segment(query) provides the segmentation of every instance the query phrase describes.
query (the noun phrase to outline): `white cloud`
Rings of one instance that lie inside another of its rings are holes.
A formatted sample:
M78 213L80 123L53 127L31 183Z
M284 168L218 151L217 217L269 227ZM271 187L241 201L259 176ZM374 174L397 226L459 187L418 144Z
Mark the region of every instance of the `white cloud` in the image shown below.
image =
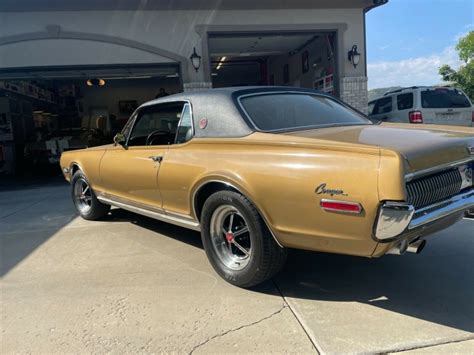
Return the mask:
M443 50L440 54L436 54L424 57L413 58L396 61L381 61L368 64L369 89L396 86L438 85L442 80L438 72L440 66L447 64L454 68L458 68L461 64L454 46L449 46Z

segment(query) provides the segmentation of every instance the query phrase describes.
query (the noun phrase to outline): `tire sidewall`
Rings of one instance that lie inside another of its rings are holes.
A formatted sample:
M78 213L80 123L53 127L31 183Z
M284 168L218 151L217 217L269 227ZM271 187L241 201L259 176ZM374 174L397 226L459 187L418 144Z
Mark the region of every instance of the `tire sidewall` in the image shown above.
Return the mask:
M79 169L73 176L71 182L71 194L75 208L78 214L83 218L87 220L94 219L94 212L98 207L99 202L95 194L89 181L84 173ZM80 210L77 205L75 194L74 192L76 183L79 179L85 180L88 185L91 192L92 201L91 202L91 208L85 213Z
M211 196L206 202L204 206L201 218L202 224L201 229L202 240L208 259L215 270L222 278L231 283L240 286L245 285L250 283L260 269L263 256L262 255L264 249L263 240L264 236L260 220L257 218L256 213L245 201L242 196L234 192L226 191L220 191ZM252 249L249 263L242 270L234 270L227 267L220 259L216 252L212 242L210 222L213 214L217 207L223 205L230 205L237 209L240 214L244 217L250 232L250 238Z

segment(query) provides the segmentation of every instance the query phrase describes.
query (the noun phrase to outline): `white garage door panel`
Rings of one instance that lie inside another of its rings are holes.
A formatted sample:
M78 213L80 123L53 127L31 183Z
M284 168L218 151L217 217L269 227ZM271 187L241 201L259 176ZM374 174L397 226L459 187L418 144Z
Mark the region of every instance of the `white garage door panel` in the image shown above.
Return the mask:
M120 64L155 63L171 63L173 60L151 53L137 49L109 43L83 40L57 39L45 39L4 45L0 46L0 67L5 68L22 67L81 65Z

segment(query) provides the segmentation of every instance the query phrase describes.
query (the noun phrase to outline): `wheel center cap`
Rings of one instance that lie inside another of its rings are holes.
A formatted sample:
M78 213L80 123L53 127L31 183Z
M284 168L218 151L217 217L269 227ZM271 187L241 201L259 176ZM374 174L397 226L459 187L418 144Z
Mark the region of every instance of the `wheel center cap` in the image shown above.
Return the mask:
M234 236L232 232L227 232L225 236L227 241L227 242L231 243L234 239Z

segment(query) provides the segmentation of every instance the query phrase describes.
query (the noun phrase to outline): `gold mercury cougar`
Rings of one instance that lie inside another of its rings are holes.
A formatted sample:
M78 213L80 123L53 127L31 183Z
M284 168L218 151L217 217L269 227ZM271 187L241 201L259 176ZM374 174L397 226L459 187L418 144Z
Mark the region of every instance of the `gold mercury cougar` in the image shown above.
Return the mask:
M121 133L117 134L113 144L86 149L64 152L60 162L65 178L72 184L72 198L79 214L88 221L103 218L113 206L201 232L202 240L208 259L217 273L230 283L242 287L251 287L272 277L283 266L288 248L371 257L408 252L419 253L425 244L425 237L451 225L473 210L474 128L405 124L374 124L359 112L333 97L312 90L283 87L247 87L218 89L173 95L145 103L135 111Z

